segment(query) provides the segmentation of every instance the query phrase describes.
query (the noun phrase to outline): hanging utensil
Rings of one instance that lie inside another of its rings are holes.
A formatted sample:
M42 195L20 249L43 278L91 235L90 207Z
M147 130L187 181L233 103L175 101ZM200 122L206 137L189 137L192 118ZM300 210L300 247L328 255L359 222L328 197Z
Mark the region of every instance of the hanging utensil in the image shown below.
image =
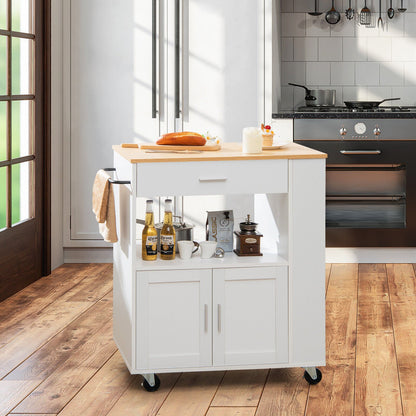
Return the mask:
M404 13L407 9L408 8L404 8L403 4L403 0L401 0L401 7L399 8L398 9L399 12Z
M337 11L336 10L334 6L334 0L332 0L332 7L326 14L325 18L328 24L337 24L340 20L341 17L339 12Z
M388 10L387 9L387 14L390 19L392 19L393 18L395 13L393 8L392 5L392 0L390 0L390 6Z
M351 0L349 0L349 7L346 11L345 13L348 20L352 20L354 18L354 14L355 12L353 8L352 10L351 4Z
M314 16L318 16L322 14L322 12L319 12L318 9L318 0L315 0L315 8L314 12L310 12L307 14Z
M368 8L366 4L366 0L363 2L365 3L363 8L361 9L360 16L360 24L363 25L370 25L371 23L371 12L369 8Z
M382 9L381 0L379 0L379 17L377 23L377 27L380 28L380 27L384 30L383 24L382 13Z

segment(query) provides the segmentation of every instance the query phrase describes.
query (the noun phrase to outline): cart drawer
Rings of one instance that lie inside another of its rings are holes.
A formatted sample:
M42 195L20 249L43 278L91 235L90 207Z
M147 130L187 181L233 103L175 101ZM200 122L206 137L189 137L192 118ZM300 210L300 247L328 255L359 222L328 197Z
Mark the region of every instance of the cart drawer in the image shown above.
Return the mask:
M288 189L288 160L246 160L244 161L213 161L195 162L145 163L137 165L137 196L154 196L156 188L158 195L211 195L257 193L286 193Z

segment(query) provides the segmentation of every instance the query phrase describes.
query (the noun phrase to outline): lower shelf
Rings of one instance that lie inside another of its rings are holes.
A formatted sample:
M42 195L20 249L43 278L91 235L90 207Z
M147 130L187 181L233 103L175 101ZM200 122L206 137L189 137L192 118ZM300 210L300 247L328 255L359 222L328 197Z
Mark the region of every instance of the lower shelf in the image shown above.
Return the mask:
M136 270L153 270L176 269L205 269L246 267L287 266L289 262L284 258L280 257L277 253L263 253L263 256L238 256L232 252L226 252L223 258L219 258L201 259L199 253L195 253L190 260L182 260L177 252L175 260L163 260L159 258L155 261L143 261L141 258L141 245L137 245L136 256L137 260L136 265Z

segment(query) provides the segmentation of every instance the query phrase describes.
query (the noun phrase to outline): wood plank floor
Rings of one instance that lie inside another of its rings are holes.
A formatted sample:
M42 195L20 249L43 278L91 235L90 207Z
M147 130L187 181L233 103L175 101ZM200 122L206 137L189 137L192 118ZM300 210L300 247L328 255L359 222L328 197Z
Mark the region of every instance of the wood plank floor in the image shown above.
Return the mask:
M326 326L327 366L322 368L323 378L319 385L309 386L303 378L303 370L299 368L275 370L185 373L160 375L161 387L157 392L148 393L140 386L142 377L130 375L112 339L111 313L112 295L112 266L108 264L66 264L0 304L0 415L27 416L134 416L321 416L360 415L416 416L416 264L328 264L326 268Z

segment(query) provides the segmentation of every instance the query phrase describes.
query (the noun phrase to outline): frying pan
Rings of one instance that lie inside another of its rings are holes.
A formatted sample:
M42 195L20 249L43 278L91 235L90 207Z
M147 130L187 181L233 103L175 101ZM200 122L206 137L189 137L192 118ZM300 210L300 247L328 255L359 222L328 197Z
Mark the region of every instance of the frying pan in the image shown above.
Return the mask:
M391 98L389 99L384 99L381 101L344 101L344 105L345 104L347 108L356 109L371 109L379 107L379 105L386 101L399 100L401 99L399 98Z

